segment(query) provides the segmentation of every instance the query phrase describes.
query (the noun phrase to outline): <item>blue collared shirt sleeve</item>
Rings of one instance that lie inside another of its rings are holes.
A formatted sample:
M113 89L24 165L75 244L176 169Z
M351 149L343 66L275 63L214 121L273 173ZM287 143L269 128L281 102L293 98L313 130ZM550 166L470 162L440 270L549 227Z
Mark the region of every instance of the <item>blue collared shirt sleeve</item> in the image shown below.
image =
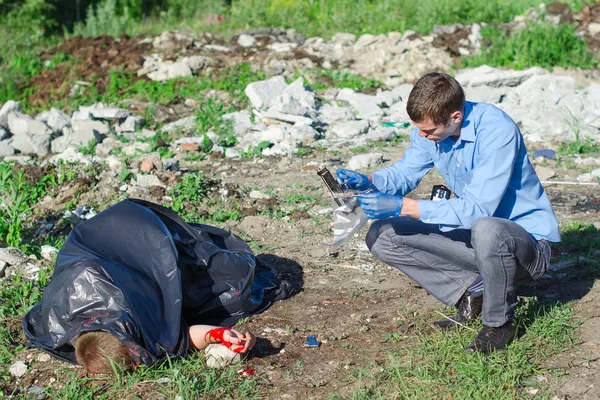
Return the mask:
M403 196L415 189L423 177L434 165L432 158L426 148L416 140L418 137L418 129L415 129L411 134L412 145L407 148L402 159L391 166L380 170L372 174L373 184L378 191L390 194Z
M518 151L519 142L518 138L519 132L516 125L501 124L500 127L482 130L478 135L480 142L474 158L474 169L471 181L464 189L461 197L448 200L432 201L419 201L419 207L420 219L426 223L439 224L442 228L461 228L470 229L475 221L482 217L493 216L504 196L510 183Z

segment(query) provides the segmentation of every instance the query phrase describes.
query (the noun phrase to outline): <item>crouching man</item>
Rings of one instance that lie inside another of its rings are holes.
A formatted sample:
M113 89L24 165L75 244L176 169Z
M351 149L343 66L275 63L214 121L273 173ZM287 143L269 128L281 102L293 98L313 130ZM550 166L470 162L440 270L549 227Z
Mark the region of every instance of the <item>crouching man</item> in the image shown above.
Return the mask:
M401 271L446 305L457 307L458 315L434 323L437 328L445 329L461 324L468 324L482 314L483 329L464 351L486 353L506 347L514 338L517 329L513 322L516 299L515 285L518 281L539 279L546 271L550 256L549 242L560 242L558 223L548 198L529 160L523 138L516 124L506 113L492 105L465 101L463 89L453 77L441 73L431 73L422 77L411 91L407 104L407 112L416 127L411 135L412 143L399 162L369 175L342 169L336 170L339 180L358 190L373 189L374 193L363 194L358 200L363 210L374 221L365 241L375 257ZM429 201L404 198L435 165L455 197Z

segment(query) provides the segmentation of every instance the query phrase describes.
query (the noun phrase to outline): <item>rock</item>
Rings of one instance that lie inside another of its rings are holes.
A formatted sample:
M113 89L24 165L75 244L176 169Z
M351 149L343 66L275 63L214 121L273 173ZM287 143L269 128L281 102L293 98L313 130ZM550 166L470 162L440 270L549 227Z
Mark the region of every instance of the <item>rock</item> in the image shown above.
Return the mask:
M64 128L71 125L71 119L62 111L52 107L49 111L45 111L37 115L35 119L43 122L56 134L60 134Z
M193 71L187 63L181 62L175 63L163 63L158 65L156 70L147 74L148 78L154 81L166 81L172 79L183 77L189 77L193 76Z
M279 96L281 96L287 87L287 85L283 76L279 75L267 80L250 83L245 89L245 93L248 97L253 107L260 110L263 109L267 109L276 104L275 101Z
M579 175L576 180L579 182L592 182L597 181L591 173L585 173L580 175Z
M208 367L213 368L224 368L231 365L238 363L241 359L241 355L232 351L225 346L221 344L210 344L205 348L205 353L206 363Z
M577 157L572 160L574 161L576 165L581 166L587 166L600 165L600 159L591 157L581 158L582 157Z
M23 154L35 154L39 156L43 156L47 155L50 151L50 140L51 134L49 133L45 135L31 134L21 134L13 136L11 144L14 150L18 151Z
M0 279L5 277L5 271L8 265L5 261L0 260Z
M127 110L113 107L108 107L101 103L88 107L80 107L80 111L87 112L94 118L98 119L107 120L115 120L124 119L130 116L131 112Z
M249 193L249 198L254 199L269 199L272 198L268 195L256 190L254 190Z
M352 89L345 88L340 91L335 99L348 102L358 118L374 122L380 121L384 114L382 109L377 105L378 101L376 97L354 92Z
M241 155L238 149L230 148L226 148L225 151L225 157L231 159L240 159L241 157Z
M44 122L35 120L28 115L17 112L12 112L8 114L8 130L15 136L23 135L50 136L52 131Z
M242 34L238 37L237 44L245 48L247 48L251 47L255 44L256 40L254 37L247 34Z
M142 175L138 174L133 182L135 184L139 186L145 187L147 188L151 186L156 186L165 187L165 186L159 179L156 175Z
M143 142L134 142L123 148L123 152L128 156L132 156L136 155L140 153L144 153L149 152L152 146L151 143Z
M143 126L146 122L143 117L137 116L129 116L120 124L115 128L115 132L135 132Z
M54 247L47 245L42 245L41 248L41 255L43 259L51 261L58 254L58 250Z
M287 43L273 43L268 45L267 47L271 50L276 53L287 53L292 52L299 46L295 43L291 43L289 42Z
M178 160L174 158L169 158L167 159L163 159L160 161L164 164L163 165L164 170L173 172L179 170L179 160Z
M195 73L208 67L217 65L218 63L217 61L211 58L204 56L192 56L188 57L182 57L177 64L180 62L185 64L191 69L193 73ZM180 75L183 76L188 76L186 75ZM182 71L183 73L183 68Z
M600 178L600 169L596 169L592 171L591 170L591 175L595 178Z
M141 171L146 172L144 173L149 173L154 169L154 165L152 161L150 160L143 160L139 167Z
M549 168L541 166L536 166L535 168L537 176L541 181L545 181L550 179L556 176L556 175L555 171Z
M18 378L24 376L27 371L27 365L22 361L18 361L14 363L9 367L9 371L14 377Z
M94 141L97 143L101 143L110 131L109 126L107 122L91 120L74 120L71 128L67 127L63 129L63 136L57 138L52 141L51 147L53 153L59 153L65 151L69 146L77 148L88 145L90 141Z
M163 126L162 129L163 132L172 132L180 130L189 130L195 127L195 116L189 116L176 121L170 123Z
M22 112L22 108L19 102L10 100L5 103L0 110L0 127L8 128L8 115L13 112L20 113Z
M244 111L235 112L223 115L222 118L226 121L231 121L233 125L234 132L236 135L240 135L244 133L250 129L254 126L251 120L251 113L247 110L242 110ZM215 140L212 141L215 142Z
M493 104L499 103L506 92L506 88L502 87L493 87L485 85L480 85L473 87L469 86L464 88L465 94L468 101L481 102Z
M10 136L10 132L6 129L2 127L0 127L0 141L2 141L9 138Z
M12 139L8 139L0 141L0 157L5 157L13 155L15 151L14 147L12 145Z
M313 115L315 112L315 93L304 86L304 79L300 76L298 79L285 88L283 92L276 98L273 105L268 110L288 114L303 116Z
M412 91L413 85L407 84L403 84L395 88L390 91L381 91L376 94L375 99L378 105L385 107L390 107L399 102L407 102L409 96L411 91Z
M38 362L46 362L50 361L52 357L48 354L46 353L42 353L38 355L36 359L37 359Z
M567 260L561 261L557 263L551 264L548 266L548 270L554 272L558 271L575 266L578 264L578 259L570 259L572 260Z
M369 126L369 122L362 120L355 121L339 122L331 126L328 132L338 138L352 139L356 138L360 135L367 133Z
M188 151L197 152L199 149L199 145L195 143L185 143L181 145L181 150L184 151Z
M324 104L319 110L319 120L324 123L331 124L337 121L350 120L355 120L355 115L349 107L338 107L332 106L328 104Z
M526 70L517 71L511 70L502 70L484 65L473 69L467 69L456 75L456 80L464 87L469 86L474 87L484 85L492 87L512 87L517 86L533 76L536 75L547 74L544 69L537 67L530 68Z
M348 162L348 168L352 170L363 170L370 169L382 163L383 163L383 153L368 153L366 154L360 154L352 157Z
M171 31L167 32L164 32L153 40L153 47L156 49L160 49L170 51L174 51L184 49L190 46L194 43L195 38L191 35L176 31Z
M600 34L600 23L598 22L590 22L587 27L588 33L589 33L591 37L596 37L596 35Z

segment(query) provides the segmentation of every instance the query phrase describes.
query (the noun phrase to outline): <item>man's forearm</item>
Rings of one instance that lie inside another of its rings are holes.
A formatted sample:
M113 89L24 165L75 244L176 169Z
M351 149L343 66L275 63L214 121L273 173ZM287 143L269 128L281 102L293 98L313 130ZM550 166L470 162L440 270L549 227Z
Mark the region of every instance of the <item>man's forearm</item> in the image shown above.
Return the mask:
M418 219L420 219L420 215L419 210L418 201L413 199L407 198L403 198L401 211L400 214L402 216L407 216L412 217Z

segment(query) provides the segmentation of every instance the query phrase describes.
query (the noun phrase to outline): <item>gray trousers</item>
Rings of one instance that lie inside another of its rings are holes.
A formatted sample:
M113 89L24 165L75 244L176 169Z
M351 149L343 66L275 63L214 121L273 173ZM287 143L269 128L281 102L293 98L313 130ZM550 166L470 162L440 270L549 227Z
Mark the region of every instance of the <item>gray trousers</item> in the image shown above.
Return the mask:
M486 217L477 220L471 229L457 229L446 232L440 231L438 225L428 224L410 217L400 217L378 220L372 224L366 238L366 243L374 256L385 263L398 269L409 277L439 300L449 306L455 306L473 281L480 275L483 279L484 291L482 320L486 326L498 327L513 319L516 300L515 284L519 281L534 280L539 278L545 273L549 260L549 244L545 241L537 241L520 225L505 219Z

